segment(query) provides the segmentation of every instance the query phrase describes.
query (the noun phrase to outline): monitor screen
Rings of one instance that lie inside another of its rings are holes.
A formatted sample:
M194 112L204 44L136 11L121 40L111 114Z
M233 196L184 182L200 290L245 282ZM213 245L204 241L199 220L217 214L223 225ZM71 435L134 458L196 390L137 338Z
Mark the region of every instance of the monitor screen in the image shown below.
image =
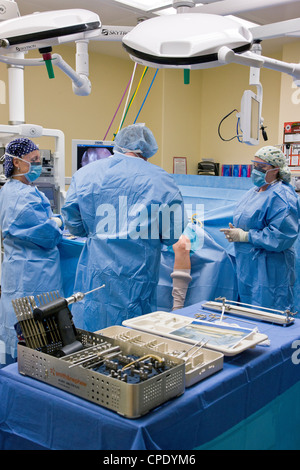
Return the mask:
M112 141L80 140L72 140L72 174L84 166L90 163L100 159L107 158L113 154L113 150L114 144Z
M42 192L43 192L48 199L50 203L51 208L54 213L59 213L60 209L59 206L59 202L58 193L53 183L46 183L37 181L33 184Z

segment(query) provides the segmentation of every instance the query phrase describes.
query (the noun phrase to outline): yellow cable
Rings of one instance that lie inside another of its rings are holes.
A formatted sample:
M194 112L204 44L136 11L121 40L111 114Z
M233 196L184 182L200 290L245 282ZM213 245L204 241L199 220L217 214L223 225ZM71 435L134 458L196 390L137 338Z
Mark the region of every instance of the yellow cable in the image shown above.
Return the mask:
M136 363L149 358L152 358L160 362L162 361L161 357L154 355L150 355L152 354L148 355L147 355L135 360L128 364L124 366L121 370L123 371L128 368L132 365L136 364Z

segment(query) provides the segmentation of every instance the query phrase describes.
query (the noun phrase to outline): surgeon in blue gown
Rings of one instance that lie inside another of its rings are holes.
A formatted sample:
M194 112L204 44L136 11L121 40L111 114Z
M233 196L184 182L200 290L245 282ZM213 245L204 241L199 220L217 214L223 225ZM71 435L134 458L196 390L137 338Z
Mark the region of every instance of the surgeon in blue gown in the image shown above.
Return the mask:
M162 242L171 246L178 240L184 229L186 222L182 196L172 177L163 170L147 160L159 150L151 130L141 124L134 124L121 130L115 138L114 153L111 157L91 163L78 170L73 176L62 212L66 226L72 234L87 238L79 260L75 280L75 291L87 292L105 284L105 288L86 295L83 301L72 305L72 312L75 325L89 331L96 331L111 325L120 325L123 320L156 311L156 290L158 281Z
M256 152L253 164L252 178L254 185L245 195L237 206L233 218L233 222L228 229L221 229L229 241L234 243L236 260L239 298L241 302L284 311L288 309L294 310L293 299L293 287L295 280L295 256L294 245L297 239L299 231L300 207L298 196L290 184L291 175L284 155L278 148L271 146L265 146Z
M17 338L14 326L17 321L12 304L12 300L20 297L39 294L51 291L58 291L63 295L60 265L60 254L57 246L62 238L62 219L52 213L49 201L44 194L31 183L37 179L41 172L40 152L37 145L28 138L19 138L10 142L6 148L4 164L4 172L8 180L0 191L0 225L2 232L4 252L1 277L0 322L0 340L5 343L6 349L7 361L11 362L17 356Z

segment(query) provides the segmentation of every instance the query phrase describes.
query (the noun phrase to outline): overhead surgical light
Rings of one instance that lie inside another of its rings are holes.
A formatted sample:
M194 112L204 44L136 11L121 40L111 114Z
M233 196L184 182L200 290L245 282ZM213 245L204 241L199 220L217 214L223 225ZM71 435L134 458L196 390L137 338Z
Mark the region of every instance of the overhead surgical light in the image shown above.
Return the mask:
M87 10L79 9L70 9L65 10L51 11L33 14L6 20L0 23L0 61L19 68L22 68L27 65L33 66L46 64L49 78L54 78L54 74L52 64L56 65L60 68L72 79L74 93L83 96L90 94L91 86L88 76L88 40L97 38L101 33L101 23L98 15ZM62 57L56 54L52 54L52 46L61 44L68 42L76 42L76 72L63 61ZM24 59L24 54L30 50L38 49L44 60L34 59ZM18 57L19 53L23 57Z
M144 65L160 68L177 68L197 69L214 67L221 64L218 59L218 51L223 45L238 54L247 51L251 48L253 39L250 31L236 21L222 16L207 14L182 13L176 15L153 18L143 21L131 30L123 39L123 46L134 61Z
M62 10L37 13L7 20L0 23L0 52L4 53L13 52L25 52L29 50L42 48L82 39L90 39L100 34L101 23L98 15L87 10L79 9L71 9L67 10Z

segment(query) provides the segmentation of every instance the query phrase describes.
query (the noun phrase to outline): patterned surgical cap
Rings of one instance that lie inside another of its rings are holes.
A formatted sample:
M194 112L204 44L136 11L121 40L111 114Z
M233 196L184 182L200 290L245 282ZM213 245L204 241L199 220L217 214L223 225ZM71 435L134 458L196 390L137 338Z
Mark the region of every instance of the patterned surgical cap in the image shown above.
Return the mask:
M286 183L289 183L291 179L291 173L289 168L287 165L286 158L282 151L278 148L273 146L265 146L258 150L255 154L255 156L274 166L279 168L279 178Z
M13 156L21 158L35 150L38 150L39 148L34 142L27 138L19 138L10 142L6 147L4 166L4 173L7 178L11 176L14 169L13 160Z

